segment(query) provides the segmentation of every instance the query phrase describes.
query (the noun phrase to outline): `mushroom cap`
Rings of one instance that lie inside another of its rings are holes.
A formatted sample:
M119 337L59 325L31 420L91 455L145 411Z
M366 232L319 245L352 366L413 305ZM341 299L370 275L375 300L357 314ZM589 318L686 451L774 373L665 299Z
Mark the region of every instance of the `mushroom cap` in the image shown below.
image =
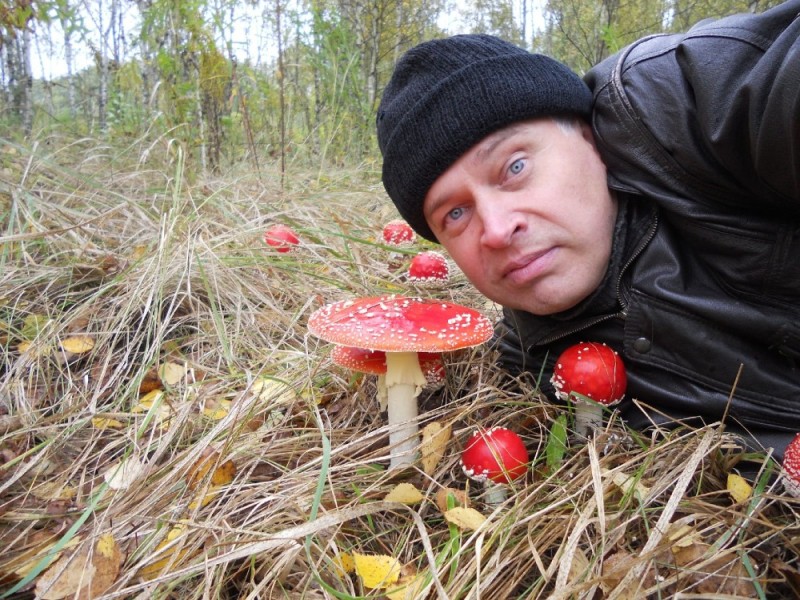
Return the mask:
M264 238L265 243L275 248L278 252L285 253L290 251L294 245L299 244L299 239L295 231L283 224L274 224L265 231Z
M383 238L386 244L397 247L410 245L416 240L416 234L407 222L401 219L397 219L387 222L382 231Z
M331 352L331 357L334 363L351 370L363 373L381 375L386 373L386 360L385 353L381 351L371 350L356 347L336 345Z
M604 343L582 342L569 347L558 357L551 381L560 400L568 400L574 392L597 402L609 406L616 404L623 399L627 385L627 377L623 361L617 353Z
M790 443L785 450L782 462L782 478L784 487L789 494L796 498L800 498L800 433L798 433Z
M491 338L493 331L491 321L476 310L453 303L392 295L388 295L335 302L322 307L313 313L308 320L308 328L311 333L327 341L346 346L353 346L388 352L444 352L479 345Z
M409 280L413 282L418 282L422 283L434 281L446 282L449 278L449 266L446 257L437 251L424 251L415 255L412 259L409 266L407 274Z
M386 353L379 350L370 350L356 347L336 345L330 354L334 363L345 368L358 372L379 375L384 375L387 369L386 362ZM445 378L445 370L441 352L418 352L418 358L420 367L429 385L440 383Z
M475 431L467 443L461 458L461 466L467 476L474 480L483 482L489 480L498 483L507 483L524 475L528 469L529 455L523 441L517 434L503 427L494 427L488 430L480 429Z

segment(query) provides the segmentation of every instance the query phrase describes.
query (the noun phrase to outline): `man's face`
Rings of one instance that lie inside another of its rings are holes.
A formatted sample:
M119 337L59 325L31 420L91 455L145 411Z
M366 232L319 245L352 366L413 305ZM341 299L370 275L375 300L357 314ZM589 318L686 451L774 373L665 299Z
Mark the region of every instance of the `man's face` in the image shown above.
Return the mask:
M610 256L617 205L607 187L605 167L596 150L590 128L581 122L571 128L562 126L548 118L517 123L492 133L473 147L437 179L425 198L423 209L426 220L437 238L460 268L481 293L504 306L540 315L552 314L572 308L596 289L606 272Z

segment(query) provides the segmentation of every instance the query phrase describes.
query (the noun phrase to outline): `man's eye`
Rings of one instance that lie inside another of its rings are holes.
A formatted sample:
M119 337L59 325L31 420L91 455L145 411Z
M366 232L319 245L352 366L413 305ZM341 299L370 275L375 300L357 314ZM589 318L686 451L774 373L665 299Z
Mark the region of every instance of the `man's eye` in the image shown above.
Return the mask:
M509 171L515 175L520 173L523 169L525 165L525 161L522 159L516 159L509 167Z
M463 208L458 207L460 208L455 208L448 212L447 216L449 220L458 220L463 214Z

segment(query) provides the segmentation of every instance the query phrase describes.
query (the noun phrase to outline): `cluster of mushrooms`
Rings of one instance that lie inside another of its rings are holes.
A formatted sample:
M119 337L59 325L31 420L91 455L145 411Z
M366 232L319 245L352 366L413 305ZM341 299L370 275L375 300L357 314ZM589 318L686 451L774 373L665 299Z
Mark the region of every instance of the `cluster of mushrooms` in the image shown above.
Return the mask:
M417 396L425 386L441 384L444 379L443 353L481 345L493 335L493 324L477 311L454 303L395 295L385 295L333 302L315 311L307 321L310 333L336 345L332 353L332 361L347 369L378 375L378 395L381 407L388 415L391 469L414 464L419 441ZM582 342L568 348L558 357L550 380L560 400L573 403L575 408L574 431L581 436L589 436L602 426L604 409L618 404L624 398L627 382L625 367L619 354L604 343ZM466 444L461 459L462 469L468 477L486 485L486 503L500 503L505 497L503 485L524 476L529 466L529 457L525 444L517 434L503 426L476 430ZM423 251L412 257L406 276L409 282L419 285L442 284L449 279L449 266L444 256L435 251ZM782 471L785 490L795 497L800 497L800 437L799 433L785 452ZM404 220L392 220L383 228L383 240L389 246L401 248L413 244L416 235ZM265 234L265 242L279 252L287 252L300 242L297 234L285 225L274 225Z

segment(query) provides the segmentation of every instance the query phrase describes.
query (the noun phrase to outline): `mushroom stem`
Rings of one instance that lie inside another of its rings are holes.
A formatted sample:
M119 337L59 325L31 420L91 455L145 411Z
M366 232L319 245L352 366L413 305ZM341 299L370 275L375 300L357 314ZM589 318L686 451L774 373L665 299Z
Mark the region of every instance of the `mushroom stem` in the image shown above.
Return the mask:
M496 506L504 502L507 497L507 491L505 486L487 479L484 483L484 502L490 506Z
M575 399L575 429L578 434L587 437L591 435L595 430L601 427L603 419L601 404L587 399L579 397Z
M390 468L412 464L415 458L414 451L418 444L418 424L416 419L418 415L417 396L427 381L420 367L417 352L386 352L387 370L385 380L388 398L388 417L391 458L390 459Z

